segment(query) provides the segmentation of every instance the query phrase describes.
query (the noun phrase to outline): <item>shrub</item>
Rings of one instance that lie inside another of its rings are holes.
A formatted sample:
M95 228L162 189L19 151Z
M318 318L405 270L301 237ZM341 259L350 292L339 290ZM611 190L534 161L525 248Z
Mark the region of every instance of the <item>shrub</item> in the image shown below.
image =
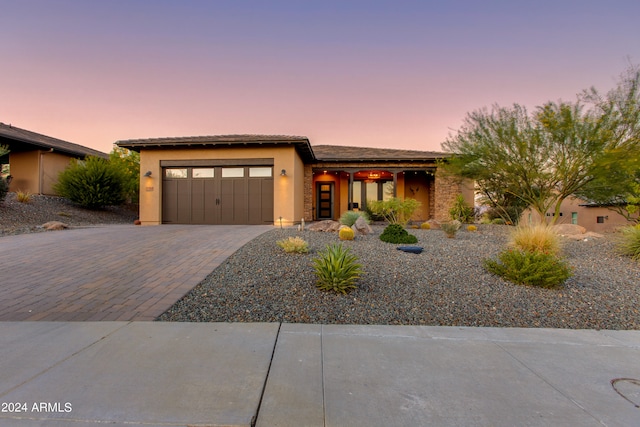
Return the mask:
M391 224L398 224L405 226L408 222L415 211L421 204L419 201L411 198L401 199L394 197L387 200L371 200L367 202L367 207L376 215L382 217Z
M354 225L356 221L359 217L363 217L368 223L370 222L366 212L360 211L354 211L348 210L350 211L345 211L342 215L340 219L340 223L350 227Z
M441 228L449 238L453 238L458 230L459 230L461 226L461 222L456 220L451 220L453 221L443 223L441 224Z
M425 222L420 225L421 230L422 229L425 230L429 230L431 227L430 223L426 222Z
M555 255L559 253L560 249L560 242L557 234L550 227L545 224L539 224L531 226L519 226L512 232L510 240L510 246L524 251L535 252L541 252Z
M473 207L468 206L462 194L459 194L456 198L454 203L452 207L449 211L450 216L452 220L456 220L462 223L468 223L473 222L474 218L474 211Z
M473 232L477 231L477 227L474 225L469 225L466 227L467 231L472 232Z
M107 160L99 157L88 156L84 161L75 161L65 170L59 174L58 181L54 188L58 194L86 208L93 209L98 209L106 206L123 204L125 198L122 175L119 167L115 166Z
M510 249L500 253L498 257L499 261L488 259L484 260L484 266L486 270L516 284L528 285L546 288L551 288L560 286L572 275L570 267L563 261L554 255L548 253L525 251L517 249Z
M501 225L505 225L506 223L504 219L500 218L493 218L495 219L491 220L491 224Z
M0 178L0 203L3 202L8 192L9 187L5 179L1 177Z
M417 243L418 240L416 236L408 233L406 229L400 224L389 224L383 231L380 236L380 240L388 243L401 244L412 244Z
M19 189L16 193L16 200L21 203L27 203L30 201L32 194L27 191L24 192L20 190Z
M303 239L299 237L291 237L291 236L286 239L279 240L275 243L287 253L308 253L308 243Z
M640 225L625 227L621 229L621 238L619 239L618 246L619 251L623 254L629 256L636 261L640 261Z
M349 248L345 248L341 245L328 245L325 251L321 252L318 257L313 260L315 272L317 279L316 286L320 289L326 291L332 291L344 294L357 287L355 283L362 273L361 264L357 264L357 256L350 254Z

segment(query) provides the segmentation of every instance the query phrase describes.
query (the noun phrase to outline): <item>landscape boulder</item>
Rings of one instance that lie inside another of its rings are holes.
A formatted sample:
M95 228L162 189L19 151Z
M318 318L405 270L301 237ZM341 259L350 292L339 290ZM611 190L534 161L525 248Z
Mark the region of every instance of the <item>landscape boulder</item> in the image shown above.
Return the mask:
M563 235L578 235L586 233L586 228L575 224L557 224L552 226L552 228L556 234Z
M50 221L48 222L43 224L41 227L48 231L53 230L60 230L67 229L68 225L64 223L57 221Z
M324 220L322 221L314 222L306 228L311 231L317 231L326 232L337 231L341 225L337 221L329 220Z
M354 233L363 235L367 235L372 233L372 229L371 228L365 219L361 216L359 216L352 227Z

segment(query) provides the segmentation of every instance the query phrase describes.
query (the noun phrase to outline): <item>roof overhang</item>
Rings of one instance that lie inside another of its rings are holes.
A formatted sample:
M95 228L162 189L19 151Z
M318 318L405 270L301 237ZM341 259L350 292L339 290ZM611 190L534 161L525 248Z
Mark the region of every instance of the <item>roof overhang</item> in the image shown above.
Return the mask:
M117 146L138 152L144 149L157 149L166 150L190 148L213 148L236 147L253 147L255 148L273 146L293 146L305 162L312 162L315 158L309 141L307 137L292 136L270 135L218 135L216 136L186 137L172 138L160 138L144 139L122 140L116 142Z

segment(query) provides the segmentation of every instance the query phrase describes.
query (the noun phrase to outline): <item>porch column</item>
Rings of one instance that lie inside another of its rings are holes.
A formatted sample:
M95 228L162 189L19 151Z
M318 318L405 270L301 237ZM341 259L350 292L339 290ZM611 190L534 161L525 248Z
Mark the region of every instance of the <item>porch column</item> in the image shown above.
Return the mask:
M353 199L353 175L355 175L351 172L346 172L349 173L348 194L348 210L353 210L353 205L352 207Z
M393 172L393 197L397 197L397 175L398 173L395 169Z

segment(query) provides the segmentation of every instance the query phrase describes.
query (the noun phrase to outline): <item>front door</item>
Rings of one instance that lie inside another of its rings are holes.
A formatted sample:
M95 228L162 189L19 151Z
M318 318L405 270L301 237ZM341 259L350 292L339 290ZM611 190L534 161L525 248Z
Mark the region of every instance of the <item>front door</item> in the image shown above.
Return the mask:
M317 182L317 219L333 219L333 215L334 193L334 183L330 182Z

